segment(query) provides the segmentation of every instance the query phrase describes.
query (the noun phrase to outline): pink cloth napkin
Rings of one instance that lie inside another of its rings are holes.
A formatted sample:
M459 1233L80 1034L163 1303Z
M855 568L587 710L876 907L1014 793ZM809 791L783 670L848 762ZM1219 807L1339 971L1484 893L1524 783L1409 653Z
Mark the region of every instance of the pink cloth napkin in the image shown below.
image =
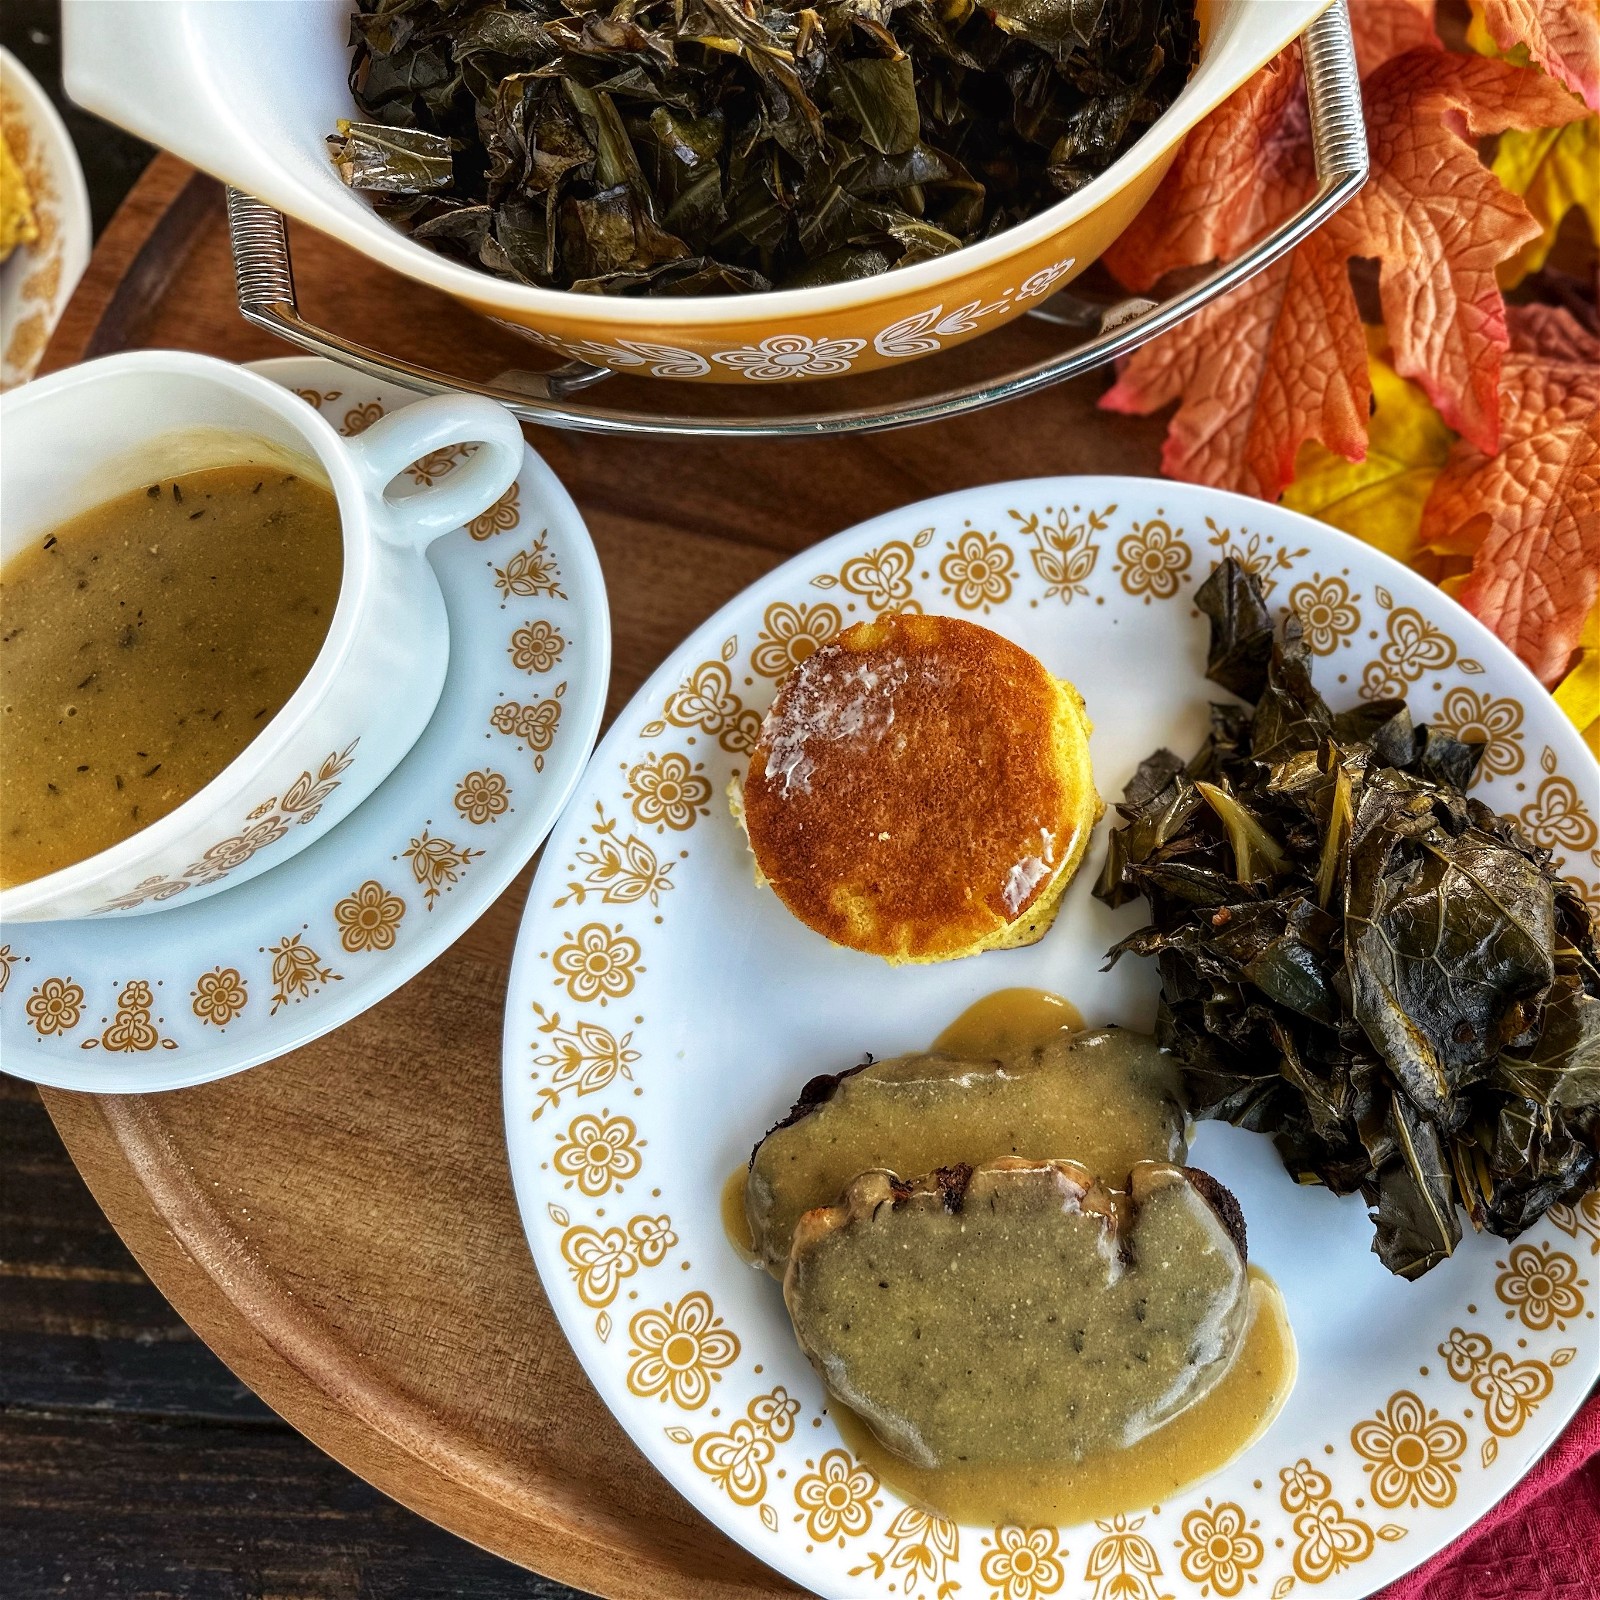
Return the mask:
M1592 1395L1551 1448L1520 1483L1462 1537L1402 1579L1380 1591L1372 1600L1600 1600L1600 1395Z

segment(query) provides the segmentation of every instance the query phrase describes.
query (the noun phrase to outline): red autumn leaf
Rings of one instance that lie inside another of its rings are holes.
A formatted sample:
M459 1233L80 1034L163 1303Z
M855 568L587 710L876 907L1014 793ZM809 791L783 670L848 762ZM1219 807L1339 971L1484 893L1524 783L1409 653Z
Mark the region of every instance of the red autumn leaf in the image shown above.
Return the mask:
M1509 51L1519 44L1526 45L1532 60L1582 98L1590 110L1600 110L1600 10L1592 0L1479 0L1479 9L1488 32L1499 50Z
M1582 107L1550 78L1502 60L1420 49L1386 61L1363 85L1373 172L1366 186L1326 226L1333 243L1346 254L1380 260L1380 296L1397 372L1418 382L1449 425L1486 451L1493 451L1498 434L1498 385L1506 332L1495 268L1540 231L1525 205L1485 169L1469 139L1514 128L1557 127L1582 115Z
M1474 554L1473 569L1458 598L1485 623L1548 685L1565 671L1600 586L1600 342L1563 309L1531 305L1510 312L1511 347L1503 364L1501 453L1487 457L1464 439L1456 443L1423 511L1422 539L1440 551Z
M1101 403L1109 409L1143 414L1181 398L1164 444L1163 473L1274 499L1293 475L1295 455L1305 439L1316 437L1355 460L1363 453L1370 391L1365 342L1343 257L1319 234L1250 280L1236 292L1189 319L1159 341L1135 351Z

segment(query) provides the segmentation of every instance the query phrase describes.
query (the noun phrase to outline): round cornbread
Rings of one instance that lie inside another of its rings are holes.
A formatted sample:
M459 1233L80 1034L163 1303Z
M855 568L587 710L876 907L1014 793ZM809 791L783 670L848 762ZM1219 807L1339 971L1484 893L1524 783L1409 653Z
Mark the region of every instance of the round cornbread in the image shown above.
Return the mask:
M792 914L833 942L898 963L939 961L1037 940L1048 927L1103 807L1093 785L1084 702L1071 685L1053 678L1033 655L988 629L955 618L900 614L852 625L790 672L764 722L743 786L743 819L760 872Z

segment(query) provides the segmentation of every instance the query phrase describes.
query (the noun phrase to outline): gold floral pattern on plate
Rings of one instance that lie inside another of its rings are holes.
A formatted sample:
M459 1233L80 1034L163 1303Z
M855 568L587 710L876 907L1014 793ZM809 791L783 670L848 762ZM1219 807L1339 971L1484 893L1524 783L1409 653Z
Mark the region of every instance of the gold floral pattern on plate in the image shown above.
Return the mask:
M1350 643L1360 627L1361 613L1356 603L1360 597L1352 592L1344 577L1313 572L1312 577L1293 586L1288 595L1288 607L1300 616L1308 648L1316 655L1327 656Z
M513 632L507 649L513 665L519 670L532 675L551 672L559 662L568 643L558 627L545 620L539 619L522 624Z
M632 1030L618 1036L600 1024L580 1018L572 1027L563 1026L559 1012L548 1012L536 1002L533 1009L538 1021L532 1058L535 1069L530 1078L539 1085L532 1120L538 1120L545 1110L556 1108L569 1090L578 1099L596 1093L620 1079L631 1082L642 1052L634 1046Z
M477 447L466 444L457 444L432 451L412 463L405 469L415 485L422 487L429 487L448 474L460 463L472 455Z
M1519 1318L1523 1326L1538 1333L1553 1326L1564 1332L1568 1321L1578 1318L1584 1310L1587 1279L1580 1276L1577 1262L1569 1255L1542 1244L1522 1242L1513 1246L1507 1259L1495 1263L1501 1269L1495 1283L1496 1296L1509 1308L1506 1319Z
M1396 1392L1374 1418L1362 1421L1351 1430L1351 1442L1369 1474L1373 1499L1385 1509L1426 1504L1441 1509L1455 1499L1460 1459L1467 1446L1465 1429L1427 1406L1410 1390Z
M841 631L843 620L837 607L827 602L791 604L787 602L776 602L767 607L750 659L751 670L764 677L780 680Z
M354 405L346 411L338 430L342 436L352 437L363 432L385 414L385 409L381 402L375 400Z
M1484 749L1475 778L1512 777L1523 768L1525 757L1522 747L1523 708L1515 698L1508 696L1496 698L1486 691L1480 693L1465 685L1455 685L1445 695L1438 710L1430 721L1464 742L1484 744Z
M934 536L935 529L926 526L907 540L890 540L860 556L846 561L836 574L828 573L816 575L809 581L813 587L824 589L838 587L859 598L869 613L919 612L924 609L921 602L913 598L917 551L926 547ZM850 602L846 609L856 611L856 605Z
M725 1429L709 1430L696 1437L686 1429L672 1425L665 1432L675 1443L693 1443L692 1463L737 1506L760 1506L768 1491L768 1469L777 1454L777 1447L792 1438L800 1404L781 1384L749 1401L745 1414ZM770 1530L777 1527L777 1513L769 1506L762 1506L762 1520Z
M624 1182L638 1174L643 1161L639 1151L647 1141L638 1140L636 1122L625 1116L612 1117L604 1106L598 1114L582 1113L574 1118L554 1149L551 1166L566 1179L565 1188L575 1183L582 1193L594 1199L613 1191L621 1193Z
M1216 564L1231 557L1259 580L1264 597L1270 598L1280 579L1311 551L1306 547L1290 549L1271 534L1250 530L1241 525L1238 534L1207 516L1205 522L1209 531L1208 544L1215 553L1212 559Z
M583 905L592 895L606 905L626 905L645 900L658 907L664 894L672 889L671 873L677 862L660 860L651 845L637 834L620 835L618 818L607 818L602 807L596 803L596 819L589 834L579 837L579 848L567 866L568 873L581 874L568 882L567 892L551 902L557 908L572 904Z
M13 951L12 945L8 942L0 945L0 997L4 994L10 980L12 967L22 959L19 953Z
M607 1004L610 1000L623 998L632 991L637 975L645 970L640 964L642 951L638 940L625 933L621 922L610 926L595 921L563 937L567 940L547 956L556 978L574 1002Z
M1334 1498L1331 1480L1304 1457L1280 1471L1279 1499L1284 1510L1293 1516L1293 1531L1297 1541L1293 1556L1294 1575L1307 1583L1318 1584L1368 1559L1376 1548L1374 1531L1367 1522L1346 1512L1341 1502ZM1402 1537L1405 1530L1395 1529L1393 1537Z
M737 637L725 641L723 659L703 662L667 697L661 718L646 724L640 734L646 739L658 736L669 725L698 731L714 737L722 749L730 753L749 753L759 737L761 717L752 707L747 707L734 689L732 674L727 664L737 652Z
M518 748L531 754L534 769L542 772L546 755L553 746L562 716L562 699L567 685L563 682L554 689L552 698L525 703L507 699L497 703L489 715L490 726L498 732L520 741Z
M794 1520L803 1521L807 1535L818 1544L838 1543L842 1547L847 1538L860 1537L870 1529L879 1483L876 1474L846 1450L837 1448L826 1451L817 1461L807 1460L808 1472L796 1481L793 1492L798 1511Z
M941 593L948 596L962 609L986 614L1009 599L1017 576L1016 558L1012 547L994 534L969 528L948 542L938 570L942 583Z
M1577 1239L1582 1234L1590 1238L1589 1254L1600 1255L1600 1190L1590 1190L1576 1205L1560 1204L1551 1207L1547 1215L1553 1224L1570 1237Z
M1025 516L1014 508L1008 513L1019 525L1019 534L1032 540L1030 555L1034 570L1045 583L1045 598L1056 598L1069 605L1074 597L1087 595L1089 582L1099 559L1100 547L1097 536L1108 529L1110 516L1118 509L1115 501L1101 510L1046 506L1042 512L1034 511Z
M423 892L425 906L430 912L439 896L456 886L473 861L483 856L483 849L458 844L446 838L432 834L426 825L420 833L412 838L400 857L409 864L414 879Z
M160 1049L176 1049L176 1042L160 1033L159 1020L154 1017L155 997L153 988L146 979L128 981L118 993L114 1016L101 1019L105 1025L99 1036L82 1041L80 1047L85 1050L100 1048L116 1053L137 1053Z
M515 480L496 502L467 524L467 531L473 540L481 542L504 532L512 531L520 524L520 485Z
M460 782L453 797L453 804L463 819L476 826L488 825L512 810L510 786L507 779L497 771L482 769L467 773Z
M982 1540L985 1552L979 1562L979 1572L983 1581L991 1586L996 1600L1039 1600L1059 1593L1066 1578L1065 1558L1071 1553L1060 1544L1058 1531L1055 1527L1022 1528L1015 1525L995 1528L992 1537Z
M219 965L210 971L199 974L191 994L191 1011L202 1024L223 1030L242 1013L248 1003L248 990L245 978L237 967Z
M628 1389L641 1398L659 1397L686 1411L697 1410L709 1401L713 1385L721 1381L723 1371L737 1359L741 1347L738 1337L726 1327L705 1291L691 1290L674 1302L636 1313L629 1322L630 1365L627 1377Z
M681 752L670 751L659 754L649 753L639 762L627 768L627 786L623 792L636 820L643 825L656 827L657 831L686 831L693 827L697 819L708 814L712 795L711 781L704 775L704 763L692 762Z
M318 952L304 941L304 930L284 936L278 943L264 949L270 960L270 974L273 987L271 1014L292 1003L303 1001L330 983L342 981L342 975L325 962Z
M1549 1363L1530 1356L1520 1359L1505 1351L1496 1351L1487 1336L1455 1326L1437 1351L1444 1357L1450 1377L1469 1386L1471 1394L1481 1402L1484 1422L1490 1436L1481 1446L1480 1457L1485 1468L1493 1462L1498 1450L1498 1440L1516 1435L1554 1389L1554 1369L1567 1364L1577 1353L1571 1346L1553 1351Z
M1536 844L1553 851L1564 850L1570 853L1593 851L1600 833L1595 821L1586 808L1572 779L1556 771L1555 753L1547 745L1542 752L1541 761L1546 775L1540 782L1534 799L1521 810L1520 819L1523 827Z
M69 978L48 977L37 985L24 1004L25 1015L36 1033L43 1038L68 1032L76 1028L81 1018L85 1001L85 990Z
M1085 1580L1094 1586L1089 1600L1168 1600L1159 1593L1156 1580L1162 1576L1162 1568L1155 1547L1142 1531L1147 1517L1119 1513L1107 1520L1096 1520L1095 1526L1102 1536L1093 1545L1085 1567Z
M870 1573L875 1579L891 1575L891 1592L897 1590L908 1600L946 1600L961 1585L949 1576L951 1566L960 1560L960 1525L915 1505L903 1505L884 1529L887 1546L882 1551L867 1551L865 1564L849 1568L851 1578Z
M1252 1582L1265 1557L1265 1547L1259 1533L1259 1519L1248 1519L1243 1508L1236 1502L1224 1501L1215 1505L1208 1495L1202 1505L1184 1514L1181 1526L1179 1569L1186 1578L1199 1586L1202 1600L1213 1593L1228 1600L1240 1594L1247 1580Z
M495 586L508 599L542 597L565 600L559 565L548 545L546 532L541 532L532 545L512 556L503 567L491 565L495 575Z
M624 1281L643 1268L660 1264L678 1240L669 1216L636 1215L625 1226L600 1229L582 1224L568 1225L564 1208L551 1207L552 1219L565 1228L560 1247L581 1299L592 1309L602 1310L613 1302Z
M1430 672L1440 672L1454 665L1467 672L1477 673L1484 670L1475 659L1460 657L1454 640L1412 606L1396 605L1389 590L1380 585L1374 587L1374 596L1386 615L1384 623L1385 635L1377 658L1366 666L1359 693L1369 699L1405 697L1411 686Z
M1113 568L1126 592L1148 605L1153 600L1169 600L1176 596L1187 577L1193 554L1181 530L1159 515L1141 523L1132 523L1132 531L1119 539Z
M406 911L405 900L389 891L376 879L369 879L333 907L333 916L343 948L349 953L390 951L395 945L398 929Z

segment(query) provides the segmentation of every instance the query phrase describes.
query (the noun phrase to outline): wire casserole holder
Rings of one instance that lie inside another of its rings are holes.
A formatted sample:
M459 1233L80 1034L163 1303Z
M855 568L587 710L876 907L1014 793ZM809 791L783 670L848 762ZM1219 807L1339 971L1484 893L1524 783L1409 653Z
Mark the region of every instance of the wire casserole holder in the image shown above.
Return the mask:
M312 354L324 356L372 377L426 393L461 392L480 394L506 406L523 421L572 430L622 435L788 437L879 431L958 416L1039 390L1105 365L1161 334L1285 255L1349 199L1366 182L1369 161L1347 0L1336 0L1300 35L1317 185L1304 205L1243 255L1161 301L1136 296L1102 309L1065 290L1028 315L1065 328L1099 324L1089 338L1003 374L873 404L840 403L826 408L760 416L724 411L674 412L608 406L594 396L613 375L610 369L573 361L550 370L503 372L496 381L482 383L411 363L317 326L299 313L285 218L279 211L233 188L226 195L239 310L247 321ZM651 389L670 391L671 380L652 380Z

